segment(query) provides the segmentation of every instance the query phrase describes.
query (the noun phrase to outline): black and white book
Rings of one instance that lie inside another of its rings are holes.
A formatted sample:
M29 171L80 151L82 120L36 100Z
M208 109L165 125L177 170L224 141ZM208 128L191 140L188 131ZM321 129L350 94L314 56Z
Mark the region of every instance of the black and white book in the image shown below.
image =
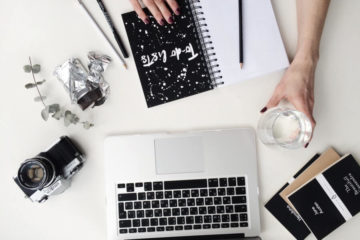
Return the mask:
M244 65L240 70L239 55L239 29L238 0L227 0L225 5L222 0L185 0L180 2L181 16L174 16L174 24L158 25L147 9L144 10L150 16L150 24L144 24L137 16L135 12L126 13L122 15L126 31L128 36L145 97L147 106L151 107L193 95L219 87L239 82L287 67L289 63L276 21L270 1L266 0L243 0L243 7Z
M314 178L296 190L288 196L289 199L308 227L313 232L317 239L322 239L344 223L348 221L360 211L360 167L357 161L350 155L346 155Z

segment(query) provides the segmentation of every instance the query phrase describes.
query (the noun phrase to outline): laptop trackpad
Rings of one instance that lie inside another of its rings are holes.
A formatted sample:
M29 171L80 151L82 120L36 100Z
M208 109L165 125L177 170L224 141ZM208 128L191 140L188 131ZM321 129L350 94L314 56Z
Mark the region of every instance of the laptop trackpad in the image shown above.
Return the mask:
M193 137L167 138L155 139L155 150L156 168L157 174L164 174L187 173L200 172L204 171L204 159L202 137L198 136Z

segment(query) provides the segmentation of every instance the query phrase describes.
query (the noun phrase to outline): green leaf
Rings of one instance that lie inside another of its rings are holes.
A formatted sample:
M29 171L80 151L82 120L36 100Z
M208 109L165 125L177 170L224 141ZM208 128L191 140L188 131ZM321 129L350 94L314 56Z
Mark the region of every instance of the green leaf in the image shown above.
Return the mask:
M23 65L23 69L26 73L30 73L32 69L33 68L29 65L25 65L24 67Z
M95 125L87 121L86 121L82 123L84 128L85 129L89 129Z
M49 113L55 113L59 111L60 111L60 105L58 104L51 104L53 105L49 105Z
M39 64L35 64L34 66L33 64L32 70L34 74L39 73L41 69L41 66Z
M55 112L52 116L54 119L59 120L63 117L64 117L63 111L60 109L59 111Z
M41 111L41 115L44 120L47 121L49 117L49 106L47 106Z
M36 102L40 102L41 101L41 97L39 96L38 96L34 98L35 103ZM42 99L45 100L46 98L46 96L42 96Z
M72 114L71 111L67 110L66 109L64 116L64 124L67 128L71 123Z
M35 87L37 86L33 83L29 83L25 85L26 90L27 89L30 89Z

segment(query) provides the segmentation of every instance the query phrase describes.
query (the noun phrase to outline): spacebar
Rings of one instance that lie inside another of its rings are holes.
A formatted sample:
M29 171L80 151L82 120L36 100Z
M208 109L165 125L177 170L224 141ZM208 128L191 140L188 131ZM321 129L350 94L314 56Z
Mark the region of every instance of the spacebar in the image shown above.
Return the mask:
M181 189L200 188L206 188L207 186L207 180L205 179L201 179L199 180L189 180L171 181L166 181L164 182L164 186L165 190Z

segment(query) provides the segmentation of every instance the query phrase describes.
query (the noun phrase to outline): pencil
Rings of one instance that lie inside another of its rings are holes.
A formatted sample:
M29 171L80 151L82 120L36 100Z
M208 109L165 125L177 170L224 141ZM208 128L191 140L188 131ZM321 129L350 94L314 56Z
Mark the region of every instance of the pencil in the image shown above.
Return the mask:
M102 35L110 46L115 53L118 57L125 68L127 69L127 66L121 55L119 53L109 39L99 25L91 14L82 1L83 0L78 0L79 3L82 8L88 16L93 23L94 25Z
M240 61L240 68L242 69L244 61L243 52L243 17L242 0L239 0L239 47L240 53L239 51Z

